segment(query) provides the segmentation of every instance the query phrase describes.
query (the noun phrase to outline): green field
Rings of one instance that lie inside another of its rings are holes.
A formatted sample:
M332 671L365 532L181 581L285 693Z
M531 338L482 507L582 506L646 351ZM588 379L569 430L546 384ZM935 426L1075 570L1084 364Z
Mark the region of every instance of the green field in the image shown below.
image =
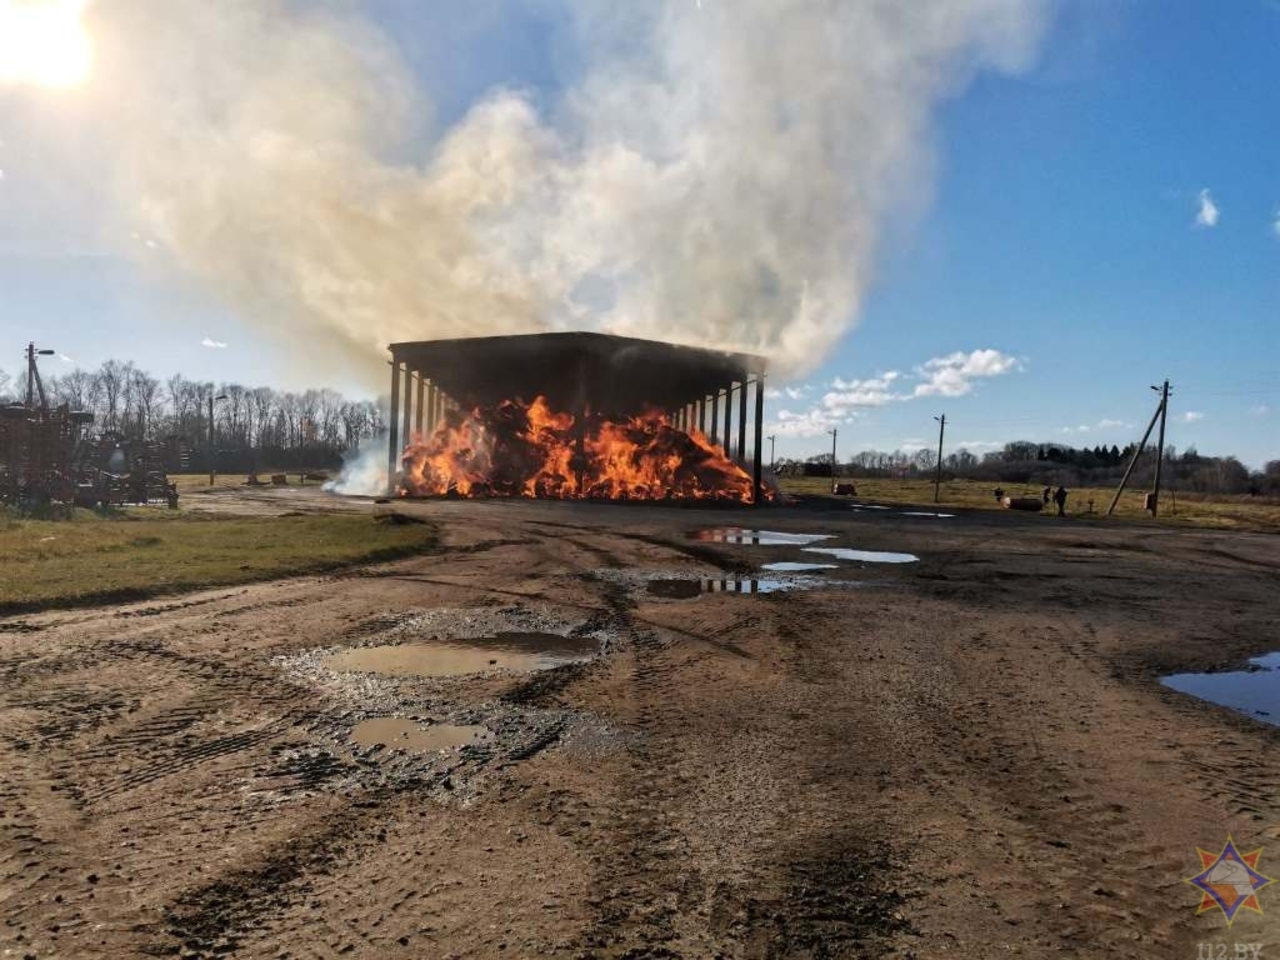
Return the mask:
M89 602L127 599L327 570L350 564L395 558L431 549L436 543L435 528L425 524L390 525L376 522L367 515L340 514L272 517L210 517L170 512L161 508L142 508L109 518L77 510L73 519L58 521L0 518L0 553L5 558L0 587L0 613Z
M1273 498L1230 497L1216 498L1162 491L1159 519L1153 521L1143 507L1144 490L1126 490L1112 516L1128 520L1145 519L1151 522L1280 532L1280 503ZM890 504L930 506L934 505L934 483L926 480L856 479L857 499ZM939 506L1001 510L993 492L997 484L983 481L954 480L941 483ZM1114 488L1079 488L1069 490L1067 513L1071 516L1088 516L1092 498L1094 515L1104 515L1114 493ZM799 495L830 495L831 481L826 478L782 478L780 485L784 493ZM1007 497L1040 496L1043 486L1001 483ZM1045 514L1056 516L1056 506L1050 503Z

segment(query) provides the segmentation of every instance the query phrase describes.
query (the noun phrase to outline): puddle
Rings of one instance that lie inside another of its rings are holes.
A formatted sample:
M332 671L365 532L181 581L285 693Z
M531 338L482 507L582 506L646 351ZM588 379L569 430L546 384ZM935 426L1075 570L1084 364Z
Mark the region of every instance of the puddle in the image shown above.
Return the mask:
M326 664L330 669L341 672L365 672L398 677L431 677L456 676L499 669L529 672L592 659L598 652L598 641L590 637L568 637L557 634L530 632L499 632L495 636L462 640L437 640L393 645L350 648L330 656Z
M824 554L843 560L877 563L906 563L917 562L919 558L913 554L905 553L860 550L850 548L806 547L803 552Z
M932 512L922 511L902 511L901 516L940 518L952 518L956 515L949 513Z
M838 565L834 564L786 561L763 564L762 569L775 572L803 573L823 570L838 569Z
M492 737L486 727L478 725L422 724L406 719L385 717L366 720L359 723L352 730L350 740L359 745L369 747L381 744L390 749L416 753L437 751L484 742Z
M883 505L879 505L860 503L855 503L851 506L856 510L890 510L891 507Z
M792 580L763 578L702 579L658 579L647 581L646 590L649 595L665 599L689 599L710 593L727 593L749 595L767 594L786 591L807 589L817 585L818 581Z
M1178 674L1162 678L1161 683L1170 688L1232 709L1270 724L1280 725L1280 652L1250 659L1250 669L1234 672Z
M779 546L786 545L804 545L832 538L832 535L785 533L785 532L747 529L735 527L724 527L699 530L689 534L690 539L701 541L747 545Z

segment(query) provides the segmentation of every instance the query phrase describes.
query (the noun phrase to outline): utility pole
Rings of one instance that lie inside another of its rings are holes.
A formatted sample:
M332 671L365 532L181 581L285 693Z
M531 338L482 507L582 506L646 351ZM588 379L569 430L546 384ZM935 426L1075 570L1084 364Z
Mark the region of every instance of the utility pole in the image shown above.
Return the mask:
M214 422L214 402L228 399L226 395L219 395L215 397L211 390L208 401L208 445L209 467L209 484L212 488L215 482L216 467L216 456Z
M838 430L834 428L828 431L832 438L832 458L831 465L832 487L832 493L835 493L837 482L836 463L837 465L837 440Z
M1161 482L1161 477L1169 394L1169 382L1166 378L1161 389L1152 385L1152 389L1161 392L1160 415L1160 423L1156 467L1154 481L1154 488L1151 503L1151 512L1153 517L1157 517Z
M47 401L42 382L39 375L37 357L54 355L55 351L50 349L37 349L33 341L28 343L27 354L28 371L27 376L27 409L34 409L35 396L38 391L41 409L47 408Z
M776 435L770 435L766 438L770 441L770 473L776 473L776 464L775 447Z
M940 484L942 468L943 444L946 421L946 415L944 414L933 418L940 423L939 441L936 467L935 486L935 504L940 502Z
M1168 381L1166 380L1162 394L1162 398L1130 460L1105 515L1110 516L1113 512L1125 488L1133 470L1144 449L1157 420L1163 417L1167 406L1167 399ZM1161 445L1163 446L1164 425L1162 419L1161 434ZM1153 386L1152 389L1160 389Z

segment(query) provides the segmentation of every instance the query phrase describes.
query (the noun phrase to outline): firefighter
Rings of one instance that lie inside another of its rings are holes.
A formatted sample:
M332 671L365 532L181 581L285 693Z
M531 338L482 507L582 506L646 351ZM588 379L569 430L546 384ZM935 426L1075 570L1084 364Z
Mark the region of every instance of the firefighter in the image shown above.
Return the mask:
M1059 517L1065 517L1065 506L1069 492L1063 486L1059 486L1054 494L1053 498L1057 506Z

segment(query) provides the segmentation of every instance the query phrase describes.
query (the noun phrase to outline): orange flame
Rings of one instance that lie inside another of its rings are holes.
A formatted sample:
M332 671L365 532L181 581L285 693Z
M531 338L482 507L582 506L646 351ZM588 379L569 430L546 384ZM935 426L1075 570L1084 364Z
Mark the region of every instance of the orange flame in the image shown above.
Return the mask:
M620 499L633 500L706 499L751 502L753 481L746 471L699 431L685 432L675 428L663 413L651 412L619 421L587 416L580 426L572 415L553 411L541 395L528 405L510 399L490 408L478 408L467 414L452 410L429 438L418 438L405 449L398 492L402 496L513 496L560 499Z

